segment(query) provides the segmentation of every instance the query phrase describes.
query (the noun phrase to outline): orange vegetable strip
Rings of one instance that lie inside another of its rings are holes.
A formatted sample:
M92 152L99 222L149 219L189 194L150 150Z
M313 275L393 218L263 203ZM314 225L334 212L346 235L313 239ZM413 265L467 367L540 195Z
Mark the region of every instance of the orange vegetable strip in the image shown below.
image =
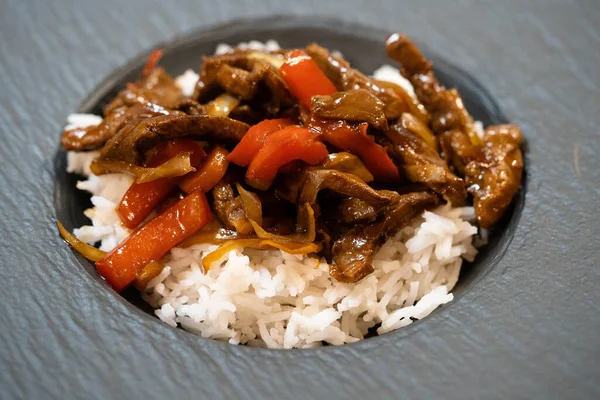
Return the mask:
M246 178L251 179L270 180L274 179L280 167L294 160L301 160L311 165L315 165L321 162L329 155L326 146L322 143L316 140L316 135L305 128L298 126L291 126L271 134L266 140L264 145L253 159L247 171Z
M374 141L373 137L367 135L366 131L368 126L366 123L357 124L350 124L343 120L331 121L326 120L315 117L312 117L309 123L311 130L320 133L320 139L340 149L357 155L377 180L390 181L398 180L400 176L398 169L390 158L385 149Z
M229 165L228 156L229 152L224 148L220 146L215 146L209 153L207 157L197 171L189 174L184 177L179 186L184 192L189 193L195 190L199 189L206 193L222 179L226 172Z
M212 215L205 194L198 190L181 200L169 209L135 231L125 240L103 258L95 263L99 272L116 291L120 291L127 287L149 263L160 259L175 246L193 234L211 221Z
M134 183L128 190L123 197L117 209L117 213L125 226L132 229L138 226L167 195L172 189L176 187L183 178L181 177L173 177L169 178L162 178L143 183ZM190 162L193 167L197 167L206 154L197 143L189 139L177 139L161 143L155 147L153 154L148 163L148 167L155 167L164 163L181 153L186 152L191 152Z
M313 95L327 95L335 93L337 90L335 86L321 70L313 59L302 50L293 50L280 68L280 73L291 93L298 99L300 103L310 109L311 99Z
M228 161L240 166L244 167L249 165L253 158L263 146L266 139L269 135L288 126L293 125L293 121L290 119L274 119L272 120L264 120L250 128L233 150L227 157Z

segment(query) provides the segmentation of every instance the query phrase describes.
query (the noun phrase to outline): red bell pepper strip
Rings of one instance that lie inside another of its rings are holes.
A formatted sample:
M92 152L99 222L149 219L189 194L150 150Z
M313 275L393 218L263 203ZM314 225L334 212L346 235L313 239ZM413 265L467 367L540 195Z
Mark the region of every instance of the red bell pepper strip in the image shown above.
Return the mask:
M208 202L203 192L198 190L178 202L173 206L135 231L123 242L96 263L97 270L116 291L120 291L127 287L149 263L160 259L175 246L207 224L211 222L212 216Z
M229 164L229 162L227 158L229 153L226 149L220 146L215 146L209 153L199 169L195 172L190 173L186 175L179 185L182 190L187 193L191 193L195 190L199 189L206 193L211 189L222 179L226 172Z
M142 183L134 183L128 190L123 197L117 209L117 213L125 226L132 229L138 226L167 195L171 190L177 186L184 177L173 177L169 178L161 178L153 181ZM191 152L190 162L192 166L197 167L206 155L197 143L189 139L175 139L160 144L155 147L153 154L147 164L148 167L155 167L167 161L171 158L183 152Z
M350 124L342 120L337 120L331 121L318 118L313 116L309 122L310 129L320 134L320 139L342 150L347 151L356 155L362 160L369 171L373 174L376 179L384 181L389 181L398 180L400 176L398 169L389 156L384 148L375 142L373 138L366 133L368 123L354 124Z
M272 120L264 120L250 128L233 150L227 157L227 160L237 165L244 167L248 166L253 158L258 152L263 145L267 137L272 133L294 124L294 122L290 119L274 119Z
M149 57L144 67L141 75L143 79L147 78L156 66L163 55L163 50L161 49L157 49L152 52Z
M324 160L329 154L325 145L317 140L317 136L306 128L298 126L290 126L274 133L269 136L262 147L249 165L246 175L247 179L258 179L268 181L274 179L280 167L294 160L301 160L309 164L314 165L318 164Z
M280 73L291 93L298 99L301 104L310 109L312 95L329 95L335 93L337 90L335 86L321 70L313 59L302 50L293 50L280 68Z

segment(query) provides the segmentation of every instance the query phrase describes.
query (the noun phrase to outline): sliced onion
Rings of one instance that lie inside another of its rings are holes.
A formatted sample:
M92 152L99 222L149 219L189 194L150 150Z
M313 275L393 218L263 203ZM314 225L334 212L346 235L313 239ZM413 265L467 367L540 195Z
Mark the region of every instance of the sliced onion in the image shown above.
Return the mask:
M257 224L262 225L262 206L261 202L259 198L256 194L249 191L244 188L238 183L236 183L237 190L242 202L242 205L248 219L256 222Z
M61 238L67 242L71 247L88 260L96 262L103 258L107 253L92 246L82 241L66 230L61 222L57 220L57 224ZM150 280L157 276L161 272L165 265L157 261L153 261L146 266L136 277L133 284L139 290L144 290Z
M283 64L285 60L282 54L272 54L260 52L251 52L246 56L250 59L254 59L261 60L265 61L270 64L278 70Z
M245 177L245 183L250 186L258 190L265 191L267 191L271 186L273 182L272 180L264 180Z
M315 167L311 167L308 169L314 169L321 168L338 170L342 172L346 172L357 176L367 183L371 182L375 179L372 174L358 157L348 152L339 152L337 153L330 153L325 161L319 166Z
M398 93L402 95L408 108L410 113L418 118L422 122L426 124L428 123L430 118L429 114L425 108L415 97L411 95L407 92L400 86L392 82L379 80L375 80L380 86L394 89Z
M235 97L227 93L223 93L212 101L207 105L207 114L213 116L219 116L224 117L228 116L231 111L238 105L240 101Z
M176 177L185 175L196 170L190 163L191 153L186 152L177 155L157 167L151 168L137 166L126 162L95 159L90 166L91 172L96 175L101 175L115 173L126 173L136 177L136 183L143 183L152 181L157 179L169 177Z
M298 226L302 226L306 227L306 232L301 234L281 235L274 234L266 231L257 222L250 219L249 220L258 238L263 239L272 240L285 243L293 242L300 243L310 243L314 242L316 235L316 224L314 215L314 211L308 203L304 203L304 210L300 210L298 214Z
M197 244L206 244L204 243L219 244L228 241L243 238L244 236L233 230L222 228L217 228L219 229L202 230L193 235L186 239L177 246L185 248Z
M165 265L158 261L154 261L145 266L144 269L138 273L133 283L136 288L141 291L146 288L150 280L151 280L160 274Z
M257 238L251 238L249 239L241 239L228 241L219 246L216 250L208 254L203 258L202 263L204 270L208 271L213 263L217 261L227 254L228 252L237 248L241 248L248 247L256 249L278 249L291 254L306 254L319 252L322 248L321 243L311 243L283 242L272 240L265 240Z
M99 260L103 258L107 253L94 247L82 241L66 230L61 222L57 220L57 224L61 238L67 242L71 247L84 257L89 260L94 262Z
M402 113L401 120L402 126L408 130L421 138L426 142L428 146L437 151L438 151L438 144L435 136L428 126L412 114L406 113Z

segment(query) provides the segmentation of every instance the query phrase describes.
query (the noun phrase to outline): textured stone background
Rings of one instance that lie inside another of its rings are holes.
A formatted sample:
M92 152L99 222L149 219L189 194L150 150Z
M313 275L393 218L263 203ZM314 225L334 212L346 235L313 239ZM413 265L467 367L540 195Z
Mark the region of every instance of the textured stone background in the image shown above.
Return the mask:
M596 1L479 1L469 0L401 1L268 1L62 0L0 1L0 192L0 248L3 256L0 271L0 388L3 398L272 398L435 398L600 398L600 354L600 275L597 244L600 221L597 204L600 197L599 138L600 4ZM409 33L437 53L470 72L490 90L511 120L521 125L528 139L529 185L525 210L514 240L501 264L446 313L439 313L398 341L373 340L360 345L314 352L277 352L249 350L197 339L186 333L153 323L149 317L135 313L92 280L57 237L52 222L52 162L63 121L104 77L143 50L198 28L237 19L285 14L328 16Z

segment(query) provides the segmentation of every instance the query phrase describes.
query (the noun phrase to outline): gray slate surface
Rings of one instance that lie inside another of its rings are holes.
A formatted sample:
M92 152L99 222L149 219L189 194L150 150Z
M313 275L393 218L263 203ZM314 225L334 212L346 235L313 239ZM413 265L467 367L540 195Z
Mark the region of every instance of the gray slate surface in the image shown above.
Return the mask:
M597 1L351 1L183 1L107 0L5 1L0 2L0 126L1 250L0 377L1 398L268 398L283 387L289 387L289 398L546 398L600 398L600 276L597 241L600 223L597 202L600 196L599 137L600 6ZM153 330L144 329L149 317L132 313L127 306L112 299L110 309L98 307L113 295L101 291L58 238L52 221L53 159L63 121L104 77L140 52L190 30L239 18L285 14L320 14L409 33L442 56L469 71L489 88L511 120L521 125L528 140L529 183L525 210L514 240L502 262L447 313L436 313L422 328L384 348L377 339L339 351L299 352L270 352L192 340L189 334L157 325ZM360 367L333 369L330 376L310 374L315 363ZM65 277L52 268L56 264L73 263L73 274ZM39 294L35 286L50 286L60 281L54 297ZM103 298L79 296L94 289ZM227 379L233 369L245 372ZM157 349L156 341L168 344ZM253 350L252 357L239 357Z

